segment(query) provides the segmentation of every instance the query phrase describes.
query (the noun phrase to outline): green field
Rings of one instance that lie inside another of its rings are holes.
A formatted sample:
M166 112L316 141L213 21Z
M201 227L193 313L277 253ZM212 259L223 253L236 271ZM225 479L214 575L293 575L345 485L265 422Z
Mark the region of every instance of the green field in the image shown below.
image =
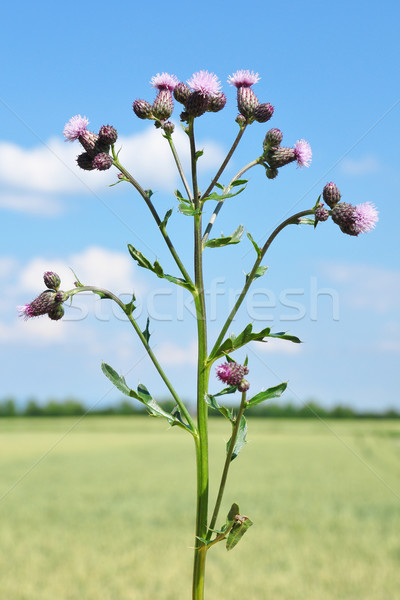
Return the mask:
M0 419L0 577L0 597L9 600L189 600L191 583L194 482L192 439L181 430L168 430L163 422L145 417L89 417L68 433L77 419ZM233 465L223 511L235 500L242 511L255 522L239 545L228 554L221 543L208 552L206 600L244 599L249 600L397 600L400 596L400 423L394 421L314 421L257 419L249 422L249 442ZM213 495L229 433L223 420L213 419L210 425Z

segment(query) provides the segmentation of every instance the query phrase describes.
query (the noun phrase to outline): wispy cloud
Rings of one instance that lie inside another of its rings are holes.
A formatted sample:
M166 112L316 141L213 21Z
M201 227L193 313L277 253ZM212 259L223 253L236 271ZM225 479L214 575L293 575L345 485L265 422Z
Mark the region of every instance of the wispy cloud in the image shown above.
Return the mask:
M354 176L359 176L371 174L375 174L381 170L381 165L379 160L377 156L371 155L366 155L368 156L361 157L357 159L347 158L343 160L340 166L341 170L346 174Z
M22 212L56 217L62 210L62 203L54 195L66 195L78 192L82 194L98 192L116 181L116 172L113 168L106 172L93 171L89 172L79 169L76 164L76 156L83 150L78 143L66 143L62 139L53 137L46 144L28 149L9 142L0 142L0 184L3 188L0 201L0 207ZM133 136L121 136L116 143L117 149L121 148L121 161L141 184L145 188L151 186L155 190L162 191L174 189L178 181L178 175L168 143L153 126ZM198 163L199 172L205 172L218 166L224 157L222 147L212 140L198 141L198 148L205 151ZM188 138L178 125L174 134L174 142L185 169L189 167L189 149ZM118 190L124 189L124 183L113 189Z

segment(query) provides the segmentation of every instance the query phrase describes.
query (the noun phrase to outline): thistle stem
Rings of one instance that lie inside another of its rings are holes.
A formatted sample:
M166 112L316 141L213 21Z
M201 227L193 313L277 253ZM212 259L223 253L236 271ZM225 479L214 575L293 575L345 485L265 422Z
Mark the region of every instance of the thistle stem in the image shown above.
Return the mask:
M183 184L185 188L189 200L193 203L193 197L182 166L171 135L164 135L168 142L170 146L177 168Z
M234 449L239 431L240 423L242 417L246 407L246 392L243 392L242 394L240 407L232 430L232 435L230 441L229 448L227 452L219 489L214 510L212 516L209 526L206 540L210 540L215 526L223 496Z

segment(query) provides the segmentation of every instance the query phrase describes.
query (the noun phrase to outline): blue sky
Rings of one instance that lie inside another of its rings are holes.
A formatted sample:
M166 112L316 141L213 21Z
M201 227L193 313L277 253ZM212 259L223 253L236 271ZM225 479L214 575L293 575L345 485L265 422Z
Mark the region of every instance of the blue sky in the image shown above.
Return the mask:
M1 227L0 286L1 397L11 394L19 399L76 396L90 403L109 403L118 397L100 371L101 359L125 374L132 387L141 381L157 396L167 395L128 324L107 303L80 298L57 324L45 318L24 322L18 319L15 306L31 300L43 289L42 271L59 270L66 290L72 283L71 266L85 283L109 287L118 294L137 293L139 324L143 325L150 313L153 347L182 396L194 399L195 324L186 297L133 264L125 247L128 241L173 272L174 266L140 197L125 184L109 188L116 172L84 173L74 165L79 146L64 143L61 130L72 115L87 114L94 130L109 122L119 130L122 161L143 185L155 190L154 202L161 215L176 204L173 193L178 183L165 142L151 124L136 119L131 108L135 98L155 98L148 81L159 71L174 73L183 81L202 68L217 73L229 101L222 113L205 115L196 123L198 146L206 150L201 165L201 184L206 186L237 133L235 90L226 84L227 76L241 68L258 71L262 80L253 88L260 100L273 103L276 111L270 123L251 125L222 182L260 154L263 137L270 126L282 129L288 147L301 138L309 140L314 154L310 169L283 168L276 180L268 181L261 168L250 170L247 192L232 199L221 213L213 233L231 233L241 222L260 243L290 213L311 207L327 181L336 181L345 201L355 204L369 200L377 205L381 218L375 231L357 238L344 235L330 220L317 228L291 227L278 237L265 261L270 270L254 287L250 299L231 328L236 334L251 320L256 328L268 326L298 335L305 344L253 344L249 350L250 379L253 391L289 379L287 398L301 403L313 397L328 406L340 402L365 410L400 406L395 377L400 355L398 224L400 215L399 200L398 135L400 123L398 4L349 2L286 2L278 6L255 1L244 10L242 2L217 5L206 0L200 4L153 2L147 6L120 1L117 12L108 2L56 4L20 2L4 7L1 27L2 89L0 96L0 199ZM237 247L207 251L206 260L211 344L225 312L252 265L253 252L246 237ZM170 234L188 266L191 259L190 221L175 210L170 222ZM175 107L176 143L184 158L187 153L185 136L179 130L179 107Z

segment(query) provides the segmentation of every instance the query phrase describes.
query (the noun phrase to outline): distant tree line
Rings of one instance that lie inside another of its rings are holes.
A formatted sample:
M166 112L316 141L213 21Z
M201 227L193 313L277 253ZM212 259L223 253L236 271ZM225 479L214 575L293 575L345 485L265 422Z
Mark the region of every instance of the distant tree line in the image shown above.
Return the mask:
M44 403L31 398L23 405L18 404L14 398L5 398L0 401L0 417L61 417L91 415L141 415L146 414L145 407L138 403L122 400L110 406L98 408L94 407L88 408L80 401L74 398L68 398L62 401L51 399ZM366 411L360 412L343 405L337 405L332 408L325 408L313 400L302 405L297 405L292 403L278 404L265 404L255 407L251 412L252 416L262 418L300 418L304 419L317 417L324 418L346 419L361 418L376 418L395 419L400 418L400 412L394 409L389 409L379 413ZM169 400L160 400L159 404L167 411L171 412L175 404ZM210 416L221 417L220 413L210 409Z

